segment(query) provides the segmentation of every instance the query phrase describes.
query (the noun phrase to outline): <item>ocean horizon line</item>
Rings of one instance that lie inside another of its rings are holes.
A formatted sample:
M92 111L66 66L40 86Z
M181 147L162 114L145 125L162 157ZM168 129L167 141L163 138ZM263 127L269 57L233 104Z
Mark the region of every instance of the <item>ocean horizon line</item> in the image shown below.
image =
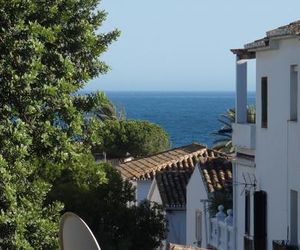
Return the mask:
M80 92L93 92L100 91L110 93L233 93L234 95L235 91L231 90L99 90L83 90L85 89L78 91ZM247 92L250 93L254 93L256 92L255 90L251 90Z

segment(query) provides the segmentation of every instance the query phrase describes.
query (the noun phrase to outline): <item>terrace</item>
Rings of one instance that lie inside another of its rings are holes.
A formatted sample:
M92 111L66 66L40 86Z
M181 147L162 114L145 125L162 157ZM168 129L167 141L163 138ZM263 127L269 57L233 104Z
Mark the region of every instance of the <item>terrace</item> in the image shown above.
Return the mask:
M255 113L250 114L247 110L247 102L248 98L247 93L247 61L250 59L255 59L255 53L250 51L247 49L235 49L231 50L236 56L236 98L235 109L236 113L235 122L232 126L233 131L232 136L232 141L237 150L237 152L244 153L251 155L254 155L255 147L255 135L256 131L255 118Z

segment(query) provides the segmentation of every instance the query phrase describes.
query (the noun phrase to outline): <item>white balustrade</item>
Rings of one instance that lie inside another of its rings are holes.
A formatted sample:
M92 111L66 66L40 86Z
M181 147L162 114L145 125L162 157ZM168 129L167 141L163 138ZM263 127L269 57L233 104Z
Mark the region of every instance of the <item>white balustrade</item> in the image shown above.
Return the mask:
M227 215L223 212L224 208L221 204L218 208L218 212L215 217L211 218L210 219L211 231L210 233L209 244L219 250L234 250L234 238L233 217L233 213L232 209L228 209L227 211Z
M218 244L219 233L218 226L218 222L216 218L211 218L211 235L210 244L213 246L217 246Z

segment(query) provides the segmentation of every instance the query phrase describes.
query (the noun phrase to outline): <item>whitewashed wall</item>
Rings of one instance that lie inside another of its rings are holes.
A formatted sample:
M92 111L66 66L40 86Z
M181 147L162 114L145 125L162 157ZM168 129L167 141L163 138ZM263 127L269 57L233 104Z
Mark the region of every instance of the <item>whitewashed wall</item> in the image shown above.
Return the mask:
M186 230L186 241L187 245L197 246L196 231L195 233L196 227L196 217L195 219L196 210L199 209L202 211L203 218L202 221L202 242L201 246L205 248L207 243L206 240L207 239L206 232L206 225L208 225L208 212L204 208L204 203L199 200L207 200L207 193L204 185L202 179L199 169L196 167L189 181L187 188L187 202L186 219L187 223ZM204 216L207 215L206 224Z
M136 183L136 198L137 202L140 202L146 199L147 199L148 194L152 183L152 180L137 180Z
M255 169L253 165L249 163L248 165L245 161L242 165L241 162L233 162L233 187L234 191L233 193L234 197L233 198L234 202L233 206L235 227L236 229L236 249L244 249L245 222L245 185L242 184L246 183L250 184L250 178L254 179ZM253 193L254 189L250 187L247 187L251 194L251 200L250 198L251 208L250 230L250 234L252 237L254 233L253 230ZM245 182L244 178L246 178L246 182Z
M256 174L260 184L261 189L267 192L267 207L268 249L272 250L272 241L286 239L289 226L289 220L290 202L289 198L290 190L293 189L300 192L300 128L299 124L300 116L300 108L298 104L298 122L293 122L289 121L290 89L290 66L296 64L300 66L300 41L296 38L279 40L279 50L261 51L256 53L256 69L257 79L256 92L257 106L256 151ZM261 128L261 77L268 76L268 128ZM300 101L300 97L298 92L298 102ZM299 230L298 231L298 239L300 239ZM300 206L298 205L298 211Z
M166 213L166 217L168 221L168 228L169 230L167 239L167 243L172 243L185 245L186 243L186 211L184 210L167 210Z
M155 179L153 180L148 193L147 198L149 200L157 203L161 205L162 205L162 202L158 187Z

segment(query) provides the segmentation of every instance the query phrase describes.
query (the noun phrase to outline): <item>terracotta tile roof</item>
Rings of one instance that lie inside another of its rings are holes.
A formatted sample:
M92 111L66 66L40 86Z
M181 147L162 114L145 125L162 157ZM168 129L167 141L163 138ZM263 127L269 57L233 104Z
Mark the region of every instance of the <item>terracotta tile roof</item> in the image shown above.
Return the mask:
M202 175L203 181L205 184L208 192L211 193L215 191L220 190L222 189L232 181L232 164L230 160L222 157L217 157L219 158L209 159L205 160L207 161L202 161L199 166L199 169Z
M267 35L267 37L275 37L291 35L299 35L300 33L300 20L293 22L287 25L282 26L275 29L271 30L266 33Z
M157 184L162 201L164 207L169 208L185 208L186 202L186 188L194 168L183 170L164 170L156 173L155 179Z
M175 244L169 243L167 247L167 250L208 250L206 249L197 247L187 246Z
M286 25L282 26L272 30L266 32L266 37L262 38L250 43L248 43L244 45L244 49L232 49L231 51L235 54L239 55L241 59L248 59L253 58L253 56L252 52L256 50L263 49L272 48L272 46L276 46L277 45L271 42L275 40L282 37L299 36L300 34L300 20L299 20Z
M164 169L171 170L185 169L194 168L196 163L199 159L203 158L221 156L224 154L208 149L206 146L199 144L194 143L192 144L176 148L153 155L142 158L137 159L124 163L120 164L116 167L120 172L123 178L134 180L139 179L151 179L155 176L156 172L160 171Z

